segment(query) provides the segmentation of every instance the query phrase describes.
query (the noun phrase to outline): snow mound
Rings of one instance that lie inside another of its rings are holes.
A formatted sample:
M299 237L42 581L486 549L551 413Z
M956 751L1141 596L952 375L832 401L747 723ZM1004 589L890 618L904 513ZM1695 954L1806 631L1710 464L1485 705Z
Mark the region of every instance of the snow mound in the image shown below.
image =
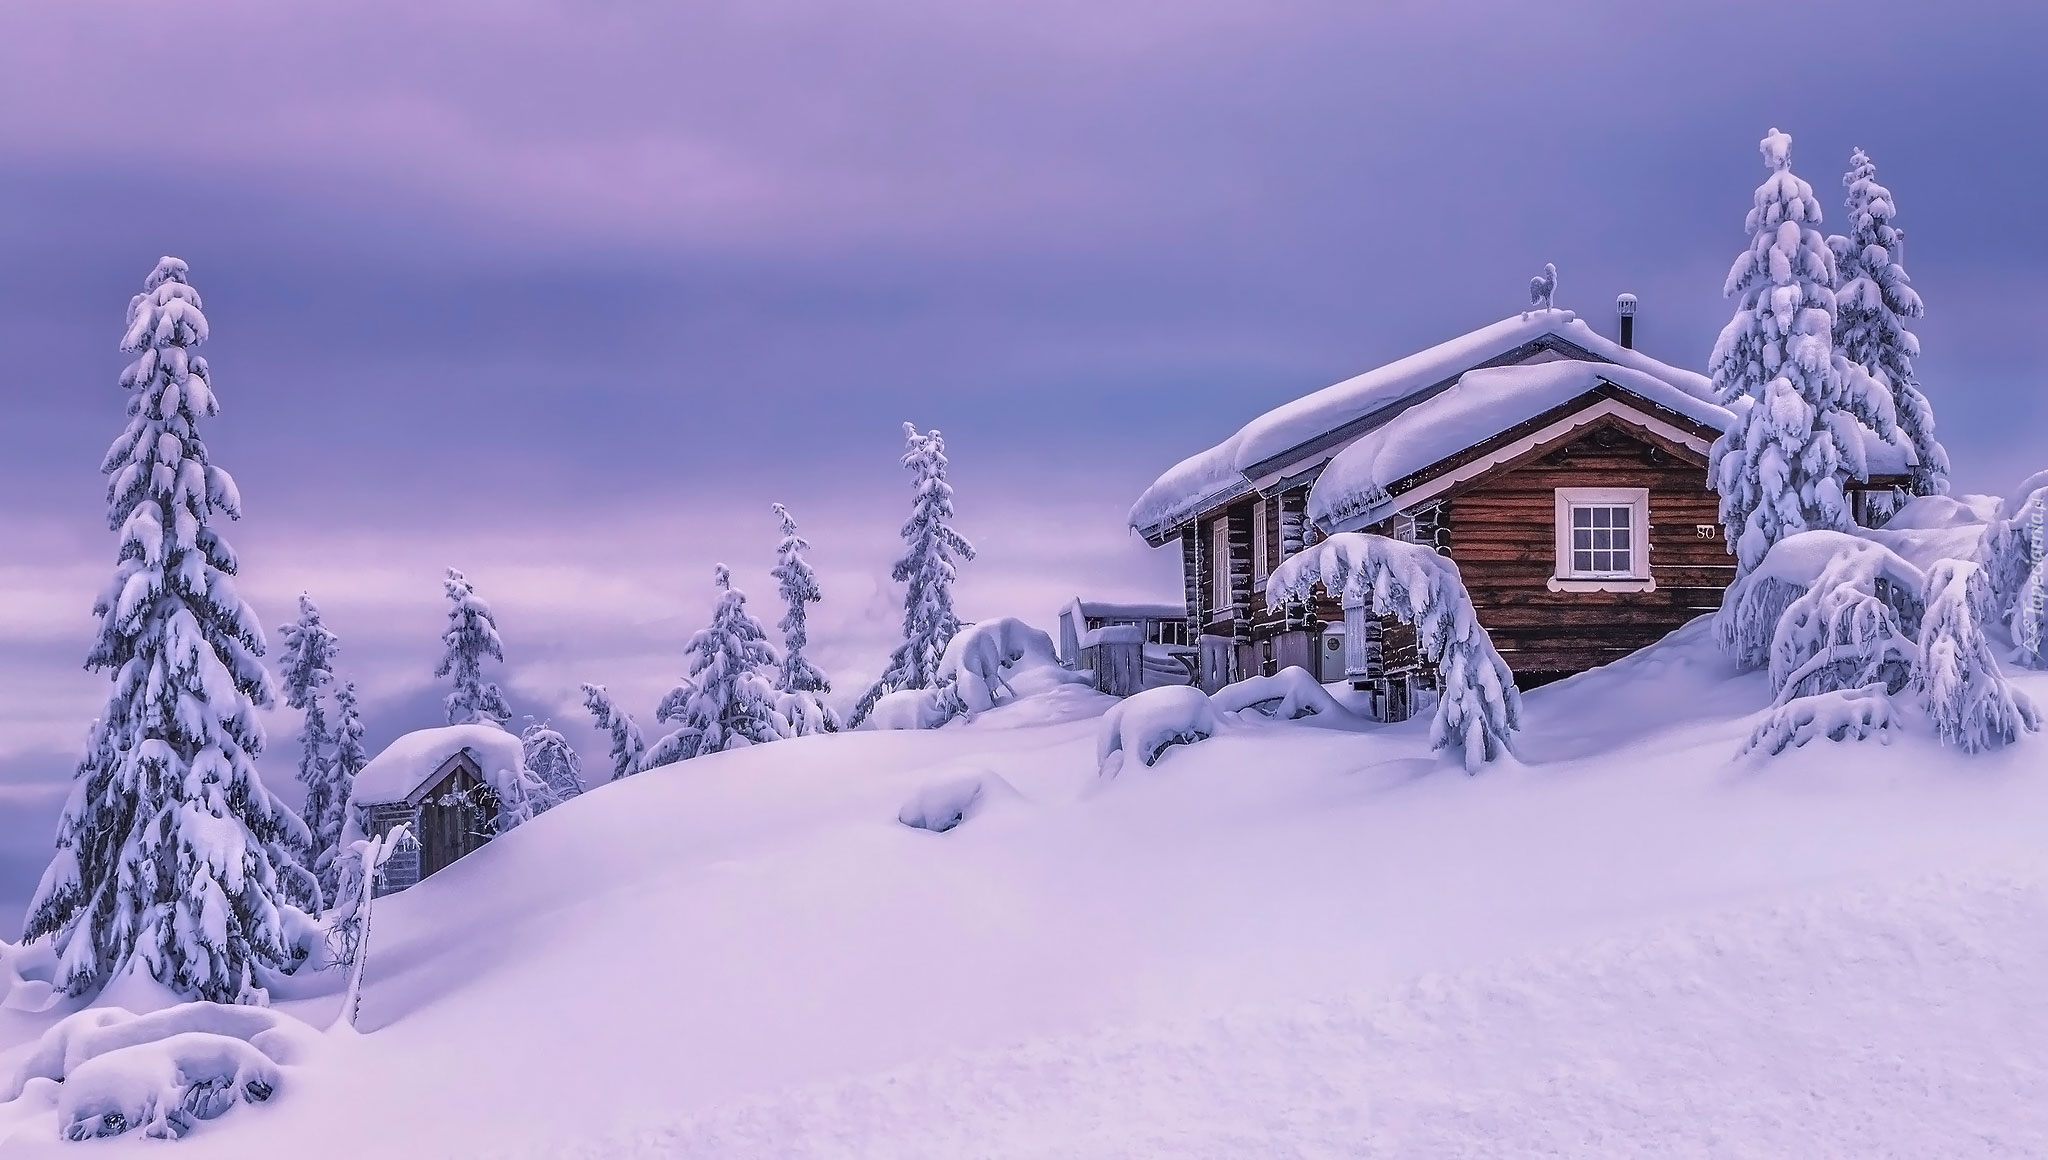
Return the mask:
M523 747L518 737L492 724L464 724L415 731L399 737L356 775L351 801L357 805L404 801L424 785L450 758L468 749L488 779L524 768Z
M1314 717L1337 721L1358 720L1357 716L1341 704L1305 670L1297 666L1290 666L1272 675L1259 675L1228 685L1211 695L1211 702L1220 713L1255 712L1263 716L1286 720Z
M294 1061L301 1044L314 1038L310 1028L266 1008L200 1002L182 1004L138 1016L121 1008L92 1008L73 1014L49 1028L33 1046L9 1086L7 1100L19 1099L37 1081L55 1082L58 1130L70 1140L118 1135L138 1128L149 1137L176 1138L188 1132L197 1121L218 1117L240 1101L266 1102L280 1087L280 1065Z
M1020 799L1020 795L1008 781L993 772L981 771L932 783L920 788L899 811L897 819L902 825L943 834L981 813L993 804Z
M1090 685L1089 675L1065 668L1059 661L1051 636L1014 617L1002 617L964 626L948 644L934 673L939 684L930 689L901 690L880 696L862 726L874 730L933 729L960 717L971 721L980 714L1030 698L1041 697L1069 686Z
M1899 508L1883 525L1883 531L1944 530L1965 527L1980 527L1988 522L1984 514L1966 503L1945 495L1916 496Z
M1154 765L1168 747L1209 739L1223 728L1210 696L1191 686L1170 686L1143 691L1116 704L1106 713L1101 724L1098 745L1098 770L1106 777L1120 769L1126 755L1134 755L1145 766Z

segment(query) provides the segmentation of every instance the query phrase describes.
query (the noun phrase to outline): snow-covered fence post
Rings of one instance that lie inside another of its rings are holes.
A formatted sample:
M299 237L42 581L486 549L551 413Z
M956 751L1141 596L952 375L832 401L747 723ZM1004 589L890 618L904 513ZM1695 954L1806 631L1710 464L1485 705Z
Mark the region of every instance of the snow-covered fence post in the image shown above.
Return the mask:
M1268 580L1268 600L1309 599L1316 583L1337 596L1352 621L1351 610L1369 609L1375 615L1392 615L1415 627L1420 652L1438 671L1444 684L1431 729L1432 748L1456 750L1468 772L1476 772L1481 764L1512 754L1511 734L1520 727L1520 704L1512 673L1480 624L1454 562L1428 548L1365 533L1338 533L1281 564Z
M417 845L408 825L400 823L385 834L356 841L352 847L358 857L360 878L351 913L340 917L342 921L352 920L358 924L350 964L350 972L340 1011L330 1030L354 1033L359 1010L362 982L366 965L374 887L377 871L396 852L407 845Z

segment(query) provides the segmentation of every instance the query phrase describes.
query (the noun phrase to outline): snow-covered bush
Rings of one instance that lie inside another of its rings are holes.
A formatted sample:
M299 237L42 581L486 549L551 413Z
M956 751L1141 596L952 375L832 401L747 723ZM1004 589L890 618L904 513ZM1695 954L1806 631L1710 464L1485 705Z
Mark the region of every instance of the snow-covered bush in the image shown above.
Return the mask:
M1910 684L1918 690L1940 741L1973 752L2009 743L2039 723L2034 708L2004 680L1982 625L1996 619L1996 600L1984 569L1972 561L1940 560L1925 574L1890 548L1860 536L1830 531L1806 531L1782 540L1729 589L1715 625L1722 644L1744 668L1768 664L1773 697L1772 711L1744 747L1775 753L1824 735L1833 741L1884 734L1900 725L1889 699Z
M1984 568L1998 620L2006 626L2013 646L2011 657L2015 662L2034 668L2048 668L2048 470L2027 478L2001 505L1984 530L1975 557Z
M936 728L958 718L970 718L1003 704L1062 685L1087 685L1091 678L1061 665L1050 636L1016 618L1001 617L961 627L933 670L934 687L927 689L907 689L883 695L869 712L863 727L877 729Z
M1192 686L1169 686L1142 691L1117 703L1103 716L1098 737L1098 768L1102 776L1114 776L1130 755L1146 766L1155 765L1165 750L1175 745L1190 744L1212 737L1223 727L1210 697Z
M74 1141L140 1130L146 1136L172 1139L186 1134L197 1121L217 1117L238 1102L264 1102L273 1097L281 1084L279 1064L291 1062L312 1041L311 1031L301 1023L268 1009L200 1002L183 1004L142 1015L107 1006L81 1011L51 1026L31 1049L7 1096L17 1099L28 1084L37 1081L57 1081L56 1103L60 1133Z
M1877 682L1894 694L1909 681L1921 613L1920 596L1927 580L1920 570L1883 545L1839 531L1810 531L1794 535L1773 546L1759 565L1729 588L1716 626L1723 644L1745 668L1767 662L1773 691L1781 701L1806 694L1859 688Z
M1210 696L1219 713L1237 713L1249 710L1277 719L1294 720L1310 716L1353 717L1307 670L1291 665L1270 676L1258 675L1227 685Z
M1837 742L1875 736L1887 744L1898 723L1891 699L1881 683L1858 688L1836 689L1779 702L1755 728L1742 749L1746 753L1760 750L1767 755L1776 755L1820 737Z
M1984 572L1976 563L1944 559L1930 571L1924 601L1925 607L1914 677L1940 740L1972 753L2013 743L2021 732L2039 729L2039 713L2024 694L2011 688L2003 676L1981 625L1996 618L1995 602Z
M545 722L533 722L521 735L525 767L533 776L539 788L536 812L542 812L583 793L580 757L562 734Z
M502 644L490 606L477 594L472 583L457 569L449 568L444 579L444 591L449 604L448 625L443 634L444 653L434 673L437 678L452 678L453 688L444 701L449 725L508 720L513 716L497 684L483 681L482 668L484 659L504 660Z
M1836 273L1833 256L1818 229L1823 215L1809 185L1790 172L1790 137L1773 129L1759 145L1770 175L1756 191L1745 225L1752 241L1731 268L1723 293L1740 301L1711 355L1712 378L1721 402L1736 413L1736 422L1712 445L1709 482L1720 495L1721 523L1742 574L1756 567L1776 542L1808 529L1848 530L1853 524L1844 489L1846 480L1868 478L1863 430L1889 437L1895 426L1889 393L1833 347Z
M254 764L265 743L257 709L273 705L260 622L235 589L238 562L220 527L242 511L236 483L208 454L198 428L218 411L207 360L194 352L210 331L183 261L167 256L157 264L129 306L122 349L136 356L119 380L129 395L126 427L105 455L109 525L121 534L114 577L94 607L100 631L85 664L114 676L104 715L95 725L59 822L55 852L28 908L23 941L52 938L60 961L58 986L73 996L97 992L118 973L141 969L182 996L260 1004L268 998L263 972L294 970L305 954L295 934L318 901L318 885L305 865L311 838L300 818L268 793Z
M893 652L883 674L857 703L847 723L858 727L882 696L891 692L935 687L937 666L960 625L952 600L952 585L957 576L957 562L973 560L975 548L950 525L954 515L953 490L946 479L948 464L941 432L919 433L912 423L904 423L907 447L901 463L916 477L912 514L901 530L905 550L892 569L892 579L905 585L902 643Z
M1338 533L1282 563L1268 580L1268 601L1309 600L1317 584L1348 608L1366 607L1375 615L1392 615L1414 626L1421 655L1436 668L1442 687L1431 726L1432 746L1458 755L1467 771L1512 753L1512 733L1520 727L1520 702L1511 671L1480 624L1454 562L1429 548L1364 533Z
M1021 796L1007 780L992 772L983 772L945 779L920 788L899 810L897 820L905 826L941 833L951 830L997 803L1016 800Z

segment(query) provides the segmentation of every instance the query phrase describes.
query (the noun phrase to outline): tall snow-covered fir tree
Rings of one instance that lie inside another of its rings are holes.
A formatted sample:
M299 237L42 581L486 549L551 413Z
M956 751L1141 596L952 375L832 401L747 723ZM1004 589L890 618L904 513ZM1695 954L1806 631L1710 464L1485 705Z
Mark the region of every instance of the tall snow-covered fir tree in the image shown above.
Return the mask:
M443 589L449 602L448 627L443 633L444 653L434 675L438 678L452 678L454 688L444 700L448 724L489 723L503 724L512 714L497 684L483 681L482 666L486 658L504 662L502 644L490 606L480 597L461 571L448 568Z
M1802 530L1853 527L1844 485L1852 478L1866 478L1865 429L1888 437L1894 429L1890 400L1881 385L1833 348L1834 274L1832 255L1820 233L1821 209L1809 185L1790 171L1790 137L1773 128L1759 145L1770 175L1757 189L1745 225L1753 240L1731 268L1723 293L1739 300L1738 309L1720 335L1711 358L1713 382L1723 403L1736 412L1736 423L1712 446L1709 481L1720 495L1721 522L1741 575L1756 567L1773 544Z
M642 733L630 714L615 703L605 686L585 682L581 687L585 697L585 709L592 714L596 728L608 735L611 744L609 753L613 769L611 780L619 780L639 771L643 766L646 746Z
M777 580L785 612L778 626L783 634L784 649L775 684L778 691L823 693L830 691L830 683L826 676L812 664L805 652L808 643L807 626L807 607L822 600L815 573L803 555L811 545L798 534L795 520L781 503L775 503L772 508L780 523L782 538L777 549L777 562L771 573Z
M318 886L302 864L309 838L301 819L270 796L254 766L265 739L255 711L274 703L273 687L260 661L265 637L253 612L234 590L238 561L216 524L240 516L239 494L229 474L210 460L198 424L218 412L206 360L193 351L208 338L208 325L183 260L160 260L129 307L121 349L136 356L119 380L129 394L127 426L105 455L110 527L120 532L119 563L95 610L101 626L86 667L114 674L105 714L95 725L59 824L55 853L25 917L24 940L51 937L59 960L57 984L72 996L95 993L127 970L143 970L168 989L195 999L232 1003L266 1002L265 972L294 970L313 928L302 911L317 905Z
M299 598L299 619L279 629L287 644L279 665L285 705L304 714L298 778L305 787L305 800L300 814L312 836L308 864L316 871L340 837L348 785L342 784L331 748L336 740L327 718L322 694L333 681L332 661L339 648L336 636L326 628L316 605L306 593Z
M906 549L891 571L894 581L905 584L903 638L878 681L859 699L850 722L859 725L884 693L933 687L940 658L960 626L951 595L959 561L972 561L975 548L948 523L954 517L953 490L946 479L948 463L941 433L936 429L921 435L912 423L904 423L907 447L901 463L916 479L912 515L900 531Z
M744 593L732 586L729 570L721 563L715 567L714 580L720 593L710 625L694 634L686 646L689 662L684 680L666 696L657 711L657 720L674 724L676 729L649 749L642 764L649 768L710 753L781 739L789 730L775 708L776 692L763 671L776 663L762 626L746 611Z
M1898 211L1890 191L1876 180L1876 167L1861 148L1852 151L1851 167L1844 177L1849 234L1827 238L1837 269L1834 341L1841 354L1867 371L1888 390L1898 427L1910 442L1918 461L1913 473L1912 492L1916 495L1948 494L1950 459L1935 434L1934 411L1917 383L1914 365L1920 343L1903 321L1924 316L1924 303L1911 285L1903 264L1903 233L1892 223Z
M770 572L777 580L786 612L778 625L784 636L784 651L774 682L779 695L776 707L794 734L838 731L842 723L823 698L831 690L828 678L812 664L805 652L808 645L807 607L822 600L815 574L804 555L810 545L797 532L795 521L781 503L772 505L781 525L782 537L777 550L777 564Z
M315 853L313 867L319 878L324 896L332 906L339 900L341 870L348 860L348 852L340 847L348 822L347 814L356 776L370 761L363 743L364 731L353 682L342 682L335 695L335 719L332 731L333 749L330 765L333 811L323 817L327 827L315 827L313 833Z
M548 723L535 721L522 733L523 759L527 769L537 781L536 812L542 812L583 793L580 757L562 734L552 729Z

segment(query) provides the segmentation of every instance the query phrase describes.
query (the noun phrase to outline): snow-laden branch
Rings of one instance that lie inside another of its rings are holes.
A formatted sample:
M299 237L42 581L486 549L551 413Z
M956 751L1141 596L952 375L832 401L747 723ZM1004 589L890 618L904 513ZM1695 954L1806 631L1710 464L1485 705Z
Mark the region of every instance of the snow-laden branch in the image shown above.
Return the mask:
M1511 734L1520 727L1520 704L1512 673L1481 625L1454 562L1428 548L1365 533L1338 533L1282 563L1268 580L1268 603L1309 599L1316 584L1337 597L1344 608L1367 608L1375 615L1391 615L1415 627L1420 652L1437 670L1443 687L1431 728L1432 746L1457 752L1468 772L1512 752Z

